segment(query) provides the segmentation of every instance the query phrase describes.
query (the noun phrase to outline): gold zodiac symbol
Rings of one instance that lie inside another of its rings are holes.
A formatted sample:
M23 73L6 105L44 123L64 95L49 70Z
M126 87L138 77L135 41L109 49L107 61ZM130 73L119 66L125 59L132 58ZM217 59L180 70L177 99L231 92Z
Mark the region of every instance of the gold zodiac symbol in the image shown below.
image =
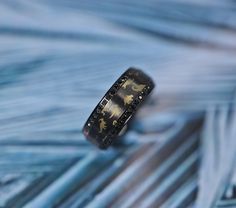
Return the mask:
M103 133L101 132L107 128L106 123L102 117L100 120L99 118L99 126L100 130L99 133Z
M126 95L124 98L124 102L125 106L126 104L130 104L133 100L133 95Z
M122 88L126 89L127 86L132 84L133 82L133 80L129 79L123 84Z
M139 92L143 90L145 86L146 85L140 84L142 85L135 84L132 86L132 90L136 92Z
M121 114L121 110L118 105L114 105L111 110L112 113L110 117L111 119L114 115L116 117L120 115Z
M143 90L145 86L146 85L140 84L140 85L135 83L133 80L130 79L128 80L123 84L122 88L126 89L127 87L127 86L131 85L131 89L136 92L139 92Z
M118 117L120 114L121 116L121 110L119 106L117 105L112 104L112 102L108 102L108 105L106 106L105 107L102 111L101 113L104 115L106 114L104 113L111 113L110 117L108 118L112 118L113 116Z

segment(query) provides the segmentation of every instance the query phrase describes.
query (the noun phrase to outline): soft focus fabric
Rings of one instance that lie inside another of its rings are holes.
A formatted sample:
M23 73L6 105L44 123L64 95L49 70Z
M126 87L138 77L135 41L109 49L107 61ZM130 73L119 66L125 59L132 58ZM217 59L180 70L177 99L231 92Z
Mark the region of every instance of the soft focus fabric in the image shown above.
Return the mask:
M236 172L235 168L236 150L236 118L235 105L236 71L236 4L234 0L220 1L187 1L183 0L155 1L151 0L141 1L107 0L103 1L43 0L6 0L0 2L0 207L48 208L53 207L66 208L91 207L144 208L148 207L177 208L197 207L201 208L216 207L236 207ZM106 151L98 150L84 139L81 129L88 116L112 83L130 66L141 68L155 80L156 87L150 99L139 112L129 131L117 146Z

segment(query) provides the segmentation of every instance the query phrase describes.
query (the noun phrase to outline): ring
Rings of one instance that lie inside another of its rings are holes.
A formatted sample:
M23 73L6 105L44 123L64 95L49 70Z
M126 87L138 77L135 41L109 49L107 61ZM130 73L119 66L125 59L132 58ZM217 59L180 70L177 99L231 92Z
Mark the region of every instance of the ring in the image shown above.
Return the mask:
M88 140L97 146L101 149L107 149L114 141L117 137L121 135L131 117L133 116L140 105L143 102L153 89L155 85L151 78L139 69L134 68L130 68L124 72L108 91L95 108L91 115L89 117L83 128L83 133Z

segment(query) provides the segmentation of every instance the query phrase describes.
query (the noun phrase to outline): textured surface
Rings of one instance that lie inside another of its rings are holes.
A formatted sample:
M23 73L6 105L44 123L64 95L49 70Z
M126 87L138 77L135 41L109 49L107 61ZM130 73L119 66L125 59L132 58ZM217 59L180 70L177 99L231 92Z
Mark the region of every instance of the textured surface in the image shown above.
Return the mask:
M133 1L111 0L99 1L45 0L41 1L13 0L0 1L0 207L25 207L29 208L72 207L144 207L184 208L190 206L205 207L236 207L236 176L235 172L236 130L235 96L236 82L236 1L151 1ZM92 110L105 92L123 71L130 66L136 66L145 70L155 81L157 86L152 98L138 114L136 121L124 139L123 145L105 152L98 151L84 139L81 132L82 126Z

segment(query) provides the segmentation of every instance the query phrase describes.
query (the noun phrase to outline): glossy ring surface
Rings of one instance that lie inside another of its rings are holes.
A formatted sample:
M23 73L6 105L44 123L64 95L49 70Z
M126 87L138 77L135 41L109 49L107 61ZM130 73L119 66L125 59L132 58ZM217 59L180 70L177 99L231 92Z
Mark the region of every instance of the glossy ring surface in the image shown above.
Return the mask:
M129 120L135 113L140 104L143 103L147 96L152 90L155 86L154 83L150 77L140 70L135 68L130 68L123 73L107 92L98 104L92 113L89 117L83 128L83 132L86 138L91 142L96 145L101 149L105 149L109 147L118 136Z

